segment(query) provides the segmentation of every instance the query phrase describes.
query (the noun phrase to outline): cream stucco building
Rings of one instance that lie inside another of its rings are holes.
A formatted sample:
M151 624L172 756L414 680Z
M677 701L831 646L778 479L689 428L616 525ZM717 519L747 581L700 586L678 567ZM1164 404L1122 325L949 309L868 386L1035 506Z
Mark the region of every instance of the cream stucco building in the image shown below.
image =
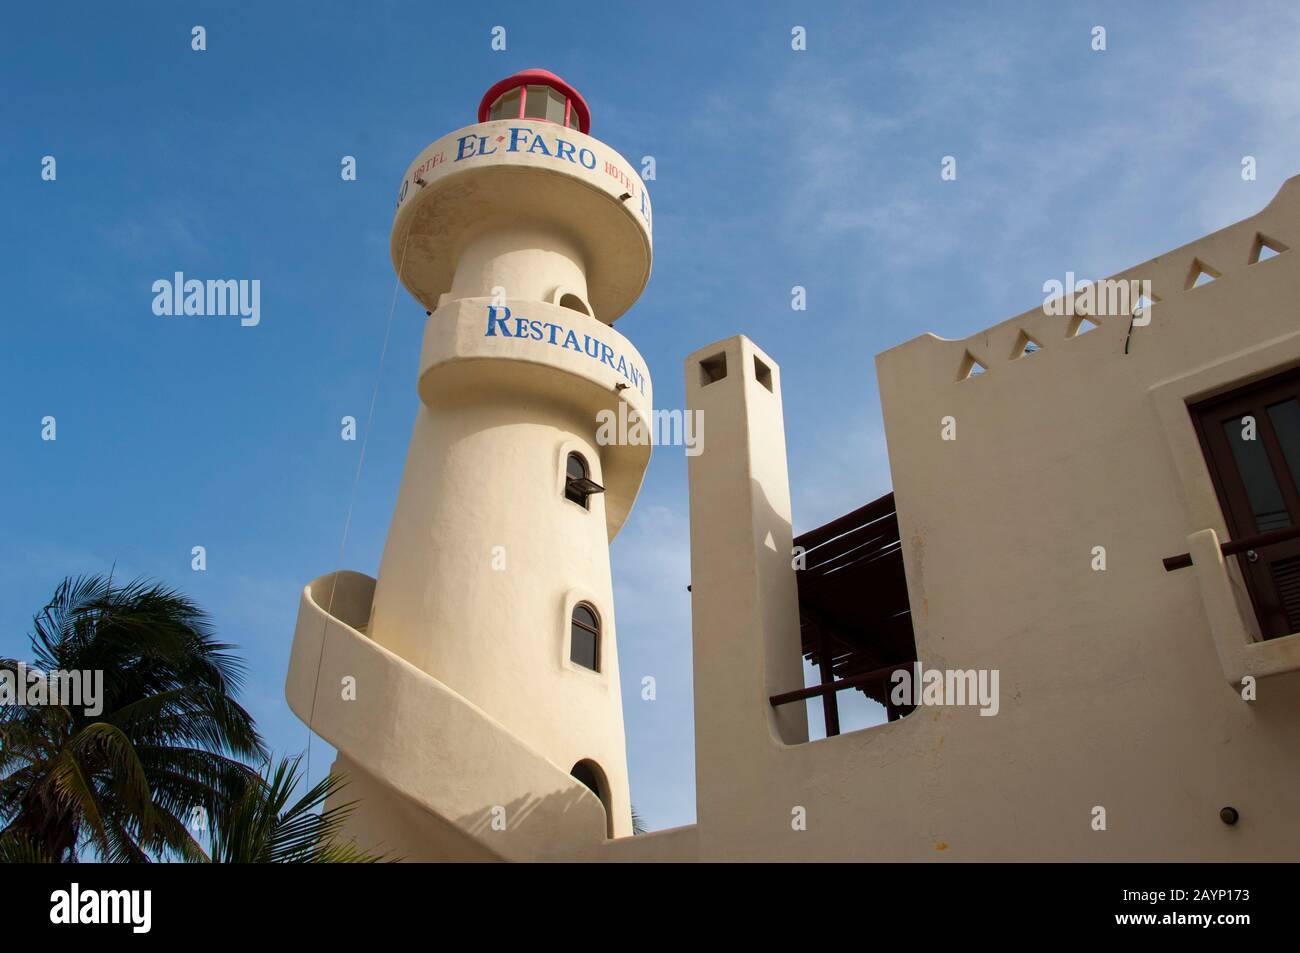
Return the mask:
M342 570L305 586L285 693L294 711L337 749L358 843L412 860L1008 860L1296 859L1300 818L1300 317L1300 177L1255 216L958 341L924 335L876 357L894 494L794 539L778 363L743 336L702 347L685 361L687 404L707 421L707 443L689 462L695 701L697 824L632 837L608 544L630 513L649 459L648 445L597 440L602 412L649 414L653 397L646 363L612 323L634 303L650 277L652 214L644 183L625 159L592 136L583 98L553 74L528 70L489 89L475 124L438 139L415 159L402 182L390 249L401 281L429 312L417 385L420 407L378 579ZM888 706L889 723L839 735L835 696L859 689ZM805 699L823 704L830 737L809 741ZM901 672L947 686L933 695L898 696ZM819 666L824 687L804 688L802 658Z

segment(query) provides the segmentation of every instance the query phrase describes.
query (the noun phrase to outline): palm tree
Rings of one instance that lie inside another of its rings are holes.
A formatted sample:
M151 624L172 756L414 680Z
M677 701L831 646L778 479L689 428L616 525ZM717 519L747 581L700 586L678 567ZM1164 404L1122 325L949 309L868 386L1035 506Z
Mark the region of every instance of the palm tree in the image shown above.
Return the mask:
M16 832L0 834L0 863L53 863L52 858L36 845L32 839L22 834Z
M363 852L351 843L341 843L336 839L355 802L325 807L326 799L338 792L345 782L337 775L328 775L290 806L289 800L298 785L300 756L281 760L273 770L268 766L265 773L239 797L224 804L212 818L211 855L212 862L299 863L377 862L385 858Z
M34 618L31 638L35 669L47 672L103 672L102 712L89 716L83 707L56 704L0 706L0 857L76 862L79 848L91 847L102 860L206 859L184 822L199 807L211 816L258 781L256 773L237 758L265 759L264 748L251 716L235 701L244 669L227 644L215 640L205 613L177 591L140 580L115 587L110 577L91 576L65 579L48 605ZM16 673L18 662L3 658L0 667Z

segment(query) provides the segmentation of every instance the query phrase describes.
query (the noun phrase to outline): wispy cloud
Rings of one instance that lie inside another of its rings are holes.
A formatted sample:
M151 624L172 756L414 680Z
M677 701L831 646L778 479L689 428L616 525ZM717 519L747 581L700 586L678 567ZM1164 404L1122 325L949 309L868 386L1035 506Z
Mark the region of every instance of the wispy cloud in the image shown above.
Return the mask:
M201 217L194 206L169 200L152 208L135 212L99 229L102 238L111 249L132 260L149 261L160 255L171 255L181 262L207 255L211 243Z

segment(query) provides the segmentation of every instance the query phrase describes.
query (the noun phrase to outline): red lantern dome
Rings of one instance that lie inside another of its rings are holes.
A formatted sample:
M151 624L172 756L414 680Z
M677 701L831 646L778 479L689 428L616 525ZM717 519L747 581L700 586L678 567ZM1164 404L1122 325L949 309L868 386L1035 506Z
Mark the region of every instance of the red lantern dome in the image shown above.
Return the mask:
M580 93L561 78L548 71L540 69L526 69L497 82L485 93L478 110L478 122L502 119L528 119L551 122L586 133L590 132L590 110Z

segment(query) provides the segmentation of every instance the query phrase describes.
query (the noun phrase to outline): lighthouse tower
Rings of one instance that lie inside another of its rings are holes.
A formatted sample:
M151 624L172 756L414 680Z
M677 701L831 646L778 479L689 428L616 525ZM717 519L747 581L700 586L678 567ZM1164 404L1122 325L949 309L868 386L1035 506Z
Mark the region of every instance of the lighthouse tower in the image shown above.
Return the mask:
M365 635L468 700L526 746L592 788L606 808L609 835L630 835L630 812L617 645L608 547L634 504L649 458L649 443L618 442L619 429L601 423L649 417L652 396L647 364L613 325L648 283L652 256L650 201L642 181L623 157L589 135L592 115L580 94L556 75L534 68L503 79L484 94L475 124L450 133L421 151L402 179L391 237L391 256L401 282L429 313L419 362L417 415Z

